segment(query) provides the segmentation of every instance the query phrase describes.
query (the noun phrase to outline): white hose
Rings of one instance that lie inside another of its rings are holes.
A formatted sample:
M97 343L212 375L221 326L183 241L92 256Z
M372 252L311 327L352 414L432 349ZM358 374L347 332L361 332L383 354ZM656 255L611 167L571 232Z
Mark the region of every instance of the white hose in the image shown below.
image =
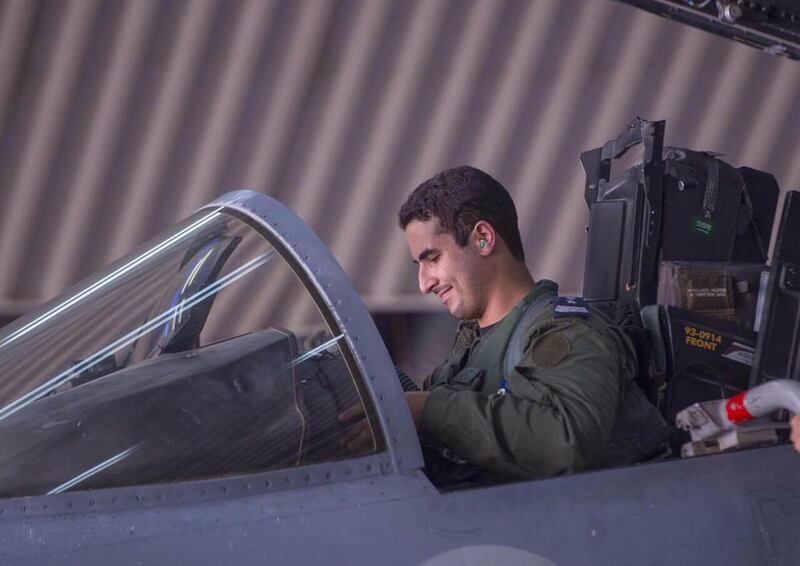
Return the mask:
M751 389L745 394L744 404L748 412L755 417L763 416L780 409L786 409L794 413L800 413L800 382L783 379L766 382Z

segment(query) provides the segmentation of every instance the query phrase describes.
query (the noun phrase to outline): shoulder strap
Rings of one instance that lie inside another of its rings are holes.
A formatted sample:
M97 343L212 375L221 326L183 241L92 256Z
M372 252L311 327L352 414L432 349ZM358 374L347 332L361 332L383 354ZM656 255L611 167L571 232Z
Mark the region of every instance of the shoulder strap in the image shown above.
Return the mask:
M506 349L504 361L504 379L509 376L523 355L524 344L526 336L526 329L530 326L531 320L541 312L541 307L549 303L555 295L555 293L544 293L528 304L526 309L515 328Z

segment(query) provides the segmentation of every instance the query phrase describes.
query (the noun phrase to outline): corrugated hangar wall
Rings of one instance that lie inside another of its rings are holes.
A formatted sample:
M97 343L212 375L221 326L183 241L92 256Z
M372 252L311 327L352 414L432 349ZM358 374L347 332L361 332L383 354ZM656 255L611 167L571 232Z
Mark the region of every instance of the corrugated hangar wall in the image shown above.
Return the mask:
M247 186L276 197L295 210L327 242L373 310L426 310L436 302L418 296L416 275L395 220L396 211L412 187L442 168L467 163L486 169L507 186L518 204L529 264L535 276L560 280L565 292L581 291L586 215L578 153L614 137L634 115L667 120L667 143L725 153L729 162L773 172L783 188L799 188L800 65L607 0L241 0L0 0L0 314L18 315L114 259L222 192Z

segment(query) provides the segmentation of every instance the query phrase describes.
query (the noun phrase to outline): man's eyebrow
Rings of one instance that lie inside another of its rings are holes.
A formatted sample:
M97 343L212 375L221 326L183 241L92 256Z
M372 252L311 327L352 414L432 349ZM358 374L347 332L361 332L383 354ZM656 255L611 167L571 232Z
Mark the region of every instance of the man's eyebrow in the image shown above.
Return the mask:
M424 260L438 252L437 249L430 248L426 248L419 254L418 259L412 261L416 264Z

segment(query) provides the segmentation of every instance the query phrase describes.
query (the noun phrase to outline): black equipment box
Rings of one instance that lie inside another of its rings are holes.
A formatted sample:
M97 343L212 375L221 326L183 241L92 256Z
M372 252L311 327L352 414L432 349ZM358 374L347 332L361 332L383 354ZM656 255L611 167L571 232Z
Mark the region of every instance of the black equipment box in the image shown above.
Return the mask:
M754 356L756 337L753 331L744 331L735 326L707 316L674 307L664 307L661 317L665 340L669 381L663 408L668 422L673 422L676 414L691 403L728 397L747 389Z

